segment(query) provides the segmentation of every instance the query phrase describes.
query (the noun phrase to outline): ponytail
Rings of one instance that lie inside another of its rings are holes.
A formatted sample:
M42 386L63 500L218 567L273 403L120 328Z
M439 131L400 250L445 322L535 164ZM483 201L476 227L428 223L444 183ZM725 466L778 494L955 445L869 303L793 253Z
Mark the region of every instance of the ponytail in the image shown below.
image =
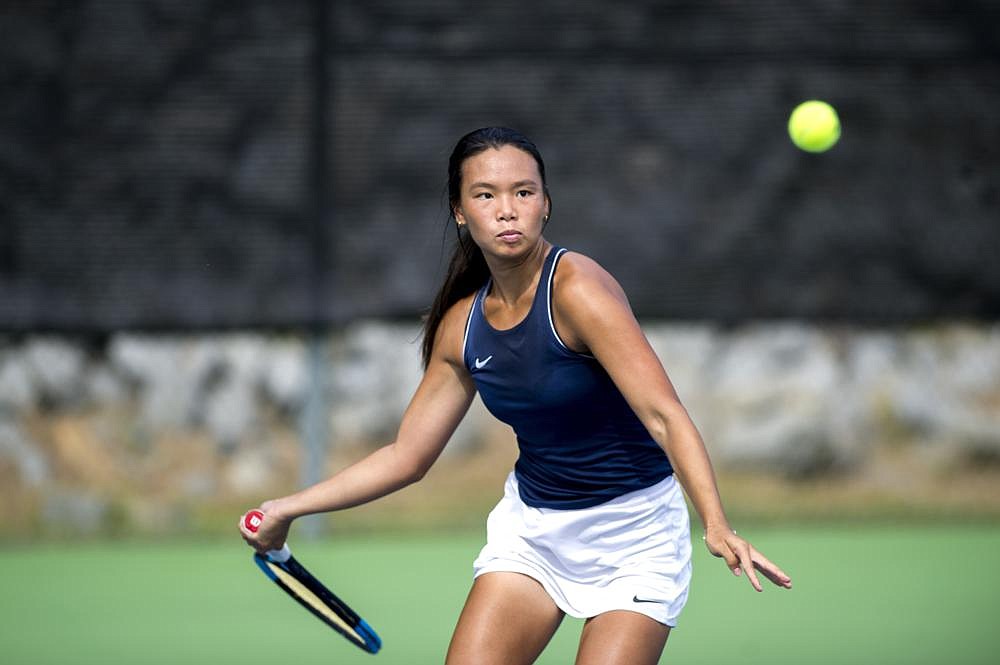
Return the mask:
M436 296L424 323L422 346L422 359L425 370L429 364L437 331L444 316L450 307L463 298L477 291L487 280L490 273L481 249L473 242L467 230L457 231L457 241L444 282Z

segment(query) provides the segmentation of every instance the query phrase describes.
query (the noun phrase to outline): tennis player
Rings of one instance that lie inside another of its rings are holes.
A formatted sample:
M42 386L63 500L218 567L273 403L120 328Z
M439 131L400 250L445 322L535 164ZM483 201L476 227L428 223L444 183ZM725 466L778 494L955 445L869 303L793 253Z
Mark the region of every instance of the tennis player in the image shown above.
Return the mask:
M373 500L420 480L438 457L478 392L490 412L515 430L520 454L500 501L487 519L487 541L474 563L474 581L448 650L447 664L509 665L535 662L566 614L585 619L576 663L637 665L657 662L687 598L691 573L691 542L685 491L700 517L708 550L760 592L758 573L780 587L791 588L791 578L731 528L721 503L712 467L704 443L634 317L625 294L613 277L589 257L551 245L542 235L552 209L543 160L534 143L518 132L504 128L483 128L460 138L449 161L449 199L459 243L425 324L423 350L425 373L404 415L395 441L317 485L259 506L265 517L257 534L240 527L248 544L261 551L281 547L293 520L301 515L345 509Z

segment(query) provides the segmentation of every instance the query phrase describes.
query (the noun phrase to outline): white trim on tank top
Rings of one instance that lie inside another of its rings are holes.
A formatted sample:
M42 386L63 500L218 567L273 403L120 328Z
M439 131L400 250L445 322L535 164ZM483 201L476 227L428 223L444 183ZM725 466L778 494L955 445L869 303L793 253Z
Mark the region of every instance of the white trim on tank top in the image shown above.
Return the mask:
M462 360L463 364L467 364L465 359L469 333L476 307L479 302L481 295L485 292L485 288L481 288L476 294L468 315L463 339L462 352ZM490 279L487 283L486 287L487 289L492 280Z
M553 289L554 275L559 259L563 253L569 251L565 248L560 248L553 259L547 282L546 305L549 324L553 336L559 345L568 352L596 360L594 356L588 354L577 352L567 346L563 341L559 335L554 324L553 311Z

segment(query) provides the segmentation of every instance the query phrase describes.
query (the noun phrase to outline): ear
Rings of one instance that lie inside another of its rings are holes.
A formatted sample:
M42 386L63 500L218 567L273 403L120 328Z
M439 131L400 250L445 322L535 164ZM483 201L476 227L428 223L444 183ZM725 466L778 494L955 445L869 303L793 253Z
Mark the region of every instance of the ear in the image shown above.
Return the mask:
M460 206L456 206L453 210L453 215L456 221L460 226L465 226L466 222L464 215Z

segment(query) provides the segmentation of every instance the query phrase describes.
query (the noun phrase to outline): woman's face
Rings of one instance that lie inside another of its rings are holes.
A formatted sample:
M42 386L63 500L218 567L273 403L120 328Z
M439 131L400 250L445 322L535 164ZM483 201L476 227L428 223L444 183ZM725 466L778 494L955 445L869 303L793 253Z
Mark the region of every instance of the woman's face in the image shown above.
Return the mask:
M540 238L549 207L538 165L530 154L514 146L505 145L497 149L489 148L463 161L460 200L454 211L456 221L467 226L473 240L487 256L504 257L518 256L536 246Z

